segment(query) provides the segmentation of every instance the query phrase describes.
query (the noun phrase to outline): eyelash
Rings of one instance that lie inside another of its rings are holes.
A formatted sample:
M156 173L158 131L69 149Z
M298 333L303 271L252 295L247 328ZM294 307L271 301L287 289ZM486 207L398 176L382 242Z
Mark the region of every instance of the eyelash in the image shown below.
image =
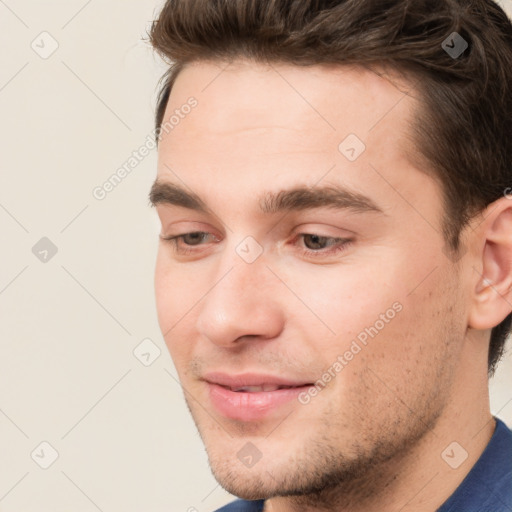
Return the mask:
M310 257L322 257L335 255L346 250L353 241L354 240L342 238L317 235L313 233L299 233L294 240L294 242L299 238L303 239L307 236L320 238L331 242L340 244L328 250L320 249L321 250L302 249L302 255ZM168 237L160 236L161 239L171 245L173 251L178 254L183 255L198 254L197 250L179 246L178 244L181 239L182 242L185 236L194 234L211 235L211 233L196 231ZM197 247L203 244L198 244L195 246L187 246L190 247Z

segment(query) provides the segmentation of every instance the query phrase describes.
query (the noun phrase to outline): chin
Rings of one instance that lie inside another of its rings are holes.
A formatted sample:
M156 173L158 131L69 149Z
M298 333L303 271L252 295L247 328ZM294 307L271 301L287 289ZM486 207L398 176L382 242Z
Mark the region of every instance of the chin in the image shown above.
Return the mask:
M276 482L272 478L270 473L266 472L264 467L248 469L244 467L239 468L235 468L224 460L220 461L215 461L210 459L209 461L211 470L218 483L228 492L233 495L246 500L250 500L267 499L271 497L276 496L278 492Z

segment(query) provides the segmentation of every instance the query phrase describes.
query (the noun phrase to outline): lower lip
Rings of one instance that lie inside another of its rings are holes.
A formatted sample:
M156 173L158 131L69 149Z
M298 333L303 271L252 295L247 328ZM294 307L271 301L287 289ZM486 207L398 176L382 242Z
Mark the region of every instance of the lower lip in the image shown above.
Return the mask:
M222 386L211 383L208 384L210 398L214 406L222 415L234 420L245 421L256 421L264 418L281 406L293 400L298 401L298 396L302 393L308 390L311 386L304 386L264 392L234 392Z

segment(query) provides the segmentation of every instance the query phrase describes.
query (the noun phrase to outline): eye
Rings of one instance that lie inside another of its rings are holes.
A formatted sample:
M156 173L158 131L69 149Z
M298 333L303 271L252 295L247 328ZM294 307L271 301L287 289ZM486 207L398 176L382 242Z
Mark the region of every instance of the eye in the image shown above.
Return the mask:
M187 233L176 238L180 238L186 245L199 245L208 235L208 233L202 232L190 232L192 233Z
M331 256L346 250L353 241L353 239L348 239L344 238L323 236L315 234L305 233L300 233L298 236L302 241L305 248L302 248L302 252L304 256L319 257Z
M170 243L174 251L178 254L189 254L193 252L198 252L193 249L189 249L186 247L194 247L204 245L204 242L213 241L218 241L218 238L210 233L197 231L197 232L184 233L184 234L165 237L160 234L160 238L164 241ZM210 236L213 240L209 240Z
M332 246L336 241L341 239L331 237L327 237L314 234L302 234L304 244L308 249L315 250L323 249L327 247Z
M317 258L332 256L346 250L353 240L344 238L324 236L311 233L299 233L292 242L292 245L298 245L302 255L306 257ZM220 242L217 236L207 232L198 231L181 234L164 237L160 234L160 238L171 245L173 251L178 255L187 255L198 254L202 253L201 246L211 243ZM299 240L303 241L300 244Z

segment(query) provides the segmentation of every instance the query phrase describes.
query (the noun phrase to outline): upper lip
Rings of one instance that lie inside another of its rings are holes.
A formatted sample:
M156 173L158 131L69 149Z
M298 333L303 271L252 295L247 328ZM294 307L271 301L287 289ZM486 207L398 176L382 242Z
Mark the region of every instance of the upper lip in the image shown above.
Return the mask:
M236 388L248 386L262 386L266 384L279 386L296 387L313 384L305 380L301 380L293 378L285 378L268 374L248 373L234 375L218 372L211 372L204 375L203 378L206 382L230 388Z

